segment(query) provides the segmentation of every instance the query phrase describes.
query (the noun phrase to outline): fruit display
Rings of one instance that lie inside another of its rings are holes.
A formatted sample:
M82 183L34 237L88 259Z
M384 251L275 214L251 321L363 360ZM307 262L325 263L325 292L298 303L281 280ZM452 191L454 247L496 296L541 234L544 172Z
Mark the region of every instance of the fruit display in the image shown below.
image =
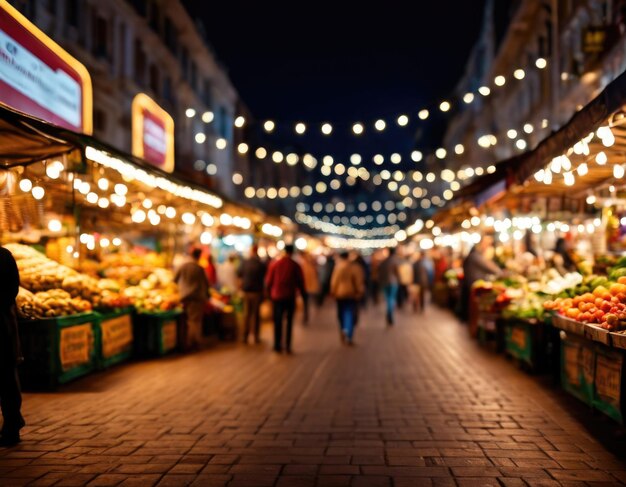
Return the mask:
M30 309L24 313L27 318L29 314L34 314L40 317L63 316L86 311L85 303L89 303L89 309L96 308L115 308L129 305L130 301L119 294L119 289L115 292L102 286L98 279L78 272L71 268L60 264L48 258L33 248L19 244L6 244L6 248L11 251L16 261L20 275L20 283L24 290L34 294L45 305L42 310L30 312ZM25 304L32 302L32 299L24 300Z
M173 282L170 285L154 289L147 289L141 286L132 286L123 290L122 294L131 300L137 310L144 313L166 311L179 308L181 303L177 287Z
M73 297L67 292L61 289L55 289L34 293L20 287L16 300L17 311L20 318L28 320L65 316L92 311L92 306L90 302L78 297Z
M560 297L555 300L546 301L543 306L549 310L554 310L564 316L583 323L594 324L606 330L614 331L626 329L626 276L620 276L615 283L597 278L591 282L588 291L573 297Z

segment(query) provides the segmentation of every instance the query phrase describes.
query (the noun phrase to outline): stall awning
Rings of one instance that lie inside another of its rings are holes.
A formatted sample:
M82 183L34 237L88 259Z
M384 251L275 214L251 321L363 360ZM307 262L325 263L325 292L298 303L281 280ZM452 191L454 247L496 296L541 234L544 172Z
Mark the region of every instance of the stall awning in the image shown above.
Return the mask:
M78 133L56 126L44 121L25 114L0 103L0 167L7 169L12 167L29 164L63 155L78 149L83 153L89 147L105 152L132 165L158 177L162 177L170 181L216 195L224 202L226 209L235 207L246 210L249 214L253 214L260 218L265 217L265 213L258 209L232 202L215 191L209 191L201 185L184 177L166 172L142 160L88 135Z
M495 164L496 172L477 178L458 192L452 204L476 199L480 194L503 182L506 188L516 185L528 184L524 192L533 194L554 193L573 190L558 183L550 187L542 183L534 184L532 176L538 171L544 168L554 158L561 155L579 141L618 114L622 112L626 104L626 73L623 73L606 87L598 96L573 116L565 125L542 141L535 149ZM602 148L610 157L612 153L620 164L626 162L625 157L618 157L626 151L626 130L617 123L613 129L616 140L615 146L611 148ZM603 168L594 167L586 181L589 187L596 187L599 181L608 179L611 175L611 166ZM576 189L582 189L586 182L581 179L577 181ZM589 146L592 151L601 148Z

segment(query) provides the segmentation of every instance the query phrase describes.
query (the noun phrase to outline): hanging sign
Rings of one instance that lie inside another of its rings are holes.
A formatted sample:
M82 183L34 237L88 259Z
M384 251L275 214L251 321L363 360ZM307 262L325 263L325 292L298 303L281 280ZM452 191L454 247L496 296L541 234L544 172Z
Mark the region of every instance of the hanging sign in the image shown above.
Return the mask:
M152 99L144 93L138 93L132 101L132 154L168 172L172 172L174 168L174 123L172 117Z
M92 134L92 89L91 80L87 69L52 40L5 0L0 0L0 102L27 114L75 131L88 134Z

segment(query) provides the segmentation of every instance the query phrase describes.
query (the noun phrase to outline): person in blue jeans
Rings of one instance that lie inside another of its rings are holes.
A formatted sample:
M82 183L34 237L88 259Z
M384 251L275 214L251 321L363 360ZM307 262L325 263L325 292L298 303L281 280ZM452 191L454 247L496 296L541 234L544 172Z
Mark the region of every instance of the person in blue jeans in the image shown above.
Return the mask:
M343 252L339 256L331 277L330 288L331 294L337 299L337 307L340 326L340 333L342 342L348 345L352 345L358 304L365 294L365 276L362 268L357 262L349 260L349 253Z
M396 254L396 250L393 246L388 249L388 256L380 264L378 271L379 285L383 289L386 305L386 320L388 327L394 324L394 311L396 306L398 289L400 280L399 277L399 263Z

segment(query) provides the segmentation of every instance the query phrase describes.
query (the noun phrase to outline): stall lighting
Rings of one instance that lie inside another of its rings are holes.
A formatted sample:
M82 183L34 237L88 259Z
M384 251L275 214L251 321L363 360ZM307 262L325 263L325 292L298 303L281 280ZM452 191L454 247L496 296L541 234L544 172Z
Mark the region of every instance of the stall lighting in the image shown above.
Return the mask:
M596 199L595 195L592 194L587 196L586 201L587 204L592 205L596 203Z
M110 242L108 238L102 238L99 243L102 248L107 248L110 244Z
M63 171L64 167L61 161L56 160L47 165L46 170L46 174L49 178L53 179L57 179L59 178L62 171Z
M621 165L616 165L614 166L613 167L613 175L616 179L620 179L624 177L625 171L623 166Z
M211 111L205 111L202 115L202 121L207 124L212 122L214 119L214 113Z
M98 196L97 194L93 192L89 192L86 196L86 200L88 203L95 204L98 202Z
M222 138L218 138L215 143L217 149L222 150L226 148L227 147L227 143L226 139Z
M195 224L196 218L194 214L189 212L186 212L182 214L181 218L184 224L191 225Z
M148 199L150 198L145 198L142 203L142 206L147 209L148 209L152 208L153 204L152 200Z
M52 232L60 232L62 229L62 224L60 220L56 219L51 219L48 223L48 230Z
M296 248L301 251L305 251L308 246L308 242L307 239L303 237L300 237L296 239L294 243Z
M114 185L114 190L117 195L124 196L128 193L128 188L123 184L119 183Z
M112 157L105 152L88 146L85 151L86 158L116 171L129 180L135 179L144 184L152 188L159 188L175 196L211 206L219 209L223 204L222 199L213 194L186 186L181 185L169 180L165 177L152 175L143 169L138 168L117 158Z
M601 151L596 155L595 160L598 165L604 165L607 163L608 159L606 154L602 151Z
M122 207L126 204L126 198L125 196L121 196L117 194L114 194L110 196L111 203L112 201L116 206L121 208Z
M176 215L177 213L175 208L171 207L167 207L165 212L165 216L170 219L173 219Z
M108 199L103 197L102 197L98 199L98 206L103 209L109 208L108 207L110 203Z
M154 226L156 226L160 223L161 219L159 215L151 210L152 212L151 214L150 212L148 218L150 223Z
M30 192L33 187L33 185L30 179L25 178L20 181L19 185L20 189L24 192Z
M210 227L214 225L215 221L213 217L209 214L208 213L204 213L201 218L201 220L202 224L206 227Z
M200 241L202 245L210 245L213 239L213 237L211 233L207 231L201 233L200 237Z
M131 220L135 223L143 223L146 219L146 214L144 210L139 209L135 211L134 211L131 216Z
M233 224L233 218L230 214L226 213L222 213L224 214L220 215L220 224L225 226L229 226Z
M66 252L69 254L70 254L74 251L74 247L72 245L68 245L66 248Z
M91 188L89 183L85 181L82 181L79 186L78 189L78 190L81 194L86 195L90 192Z
M568 186L573 186L575 183L575 178L573 173L571 172L565 172L563 175L564 180L564 184Z
M588 167L586 163L582 163L578 166L577 171L578 175L580 176L584 176L588 174Z
M103 191L107 191L109 188L109 183L108 179L104 178L100 178L97 183L98 188L102 190Z

